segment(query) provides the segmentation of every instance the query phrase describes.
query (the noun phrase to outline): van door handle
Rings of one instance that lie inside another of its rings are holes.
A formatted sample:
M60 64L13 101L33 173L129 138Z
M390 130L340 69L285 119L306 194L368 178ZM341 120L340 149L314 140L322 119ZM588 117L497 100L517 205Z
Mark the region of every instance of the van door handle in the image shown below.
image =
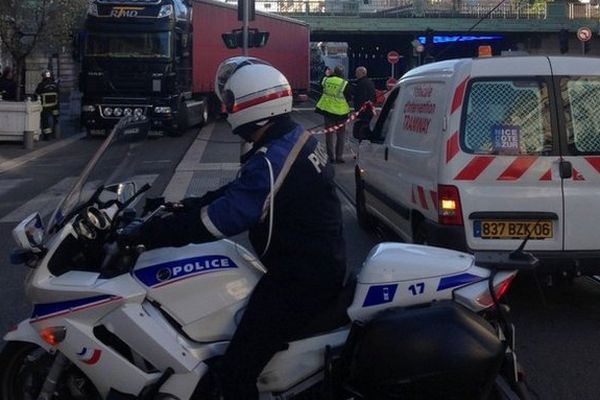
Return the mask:
M388 159L388 147L385 147L384 156L384 160L387 161Z
M559 172L560 178L564 179L568 179L572 177L573 173L573 171L572 164L568 161L561 160L559 163Z

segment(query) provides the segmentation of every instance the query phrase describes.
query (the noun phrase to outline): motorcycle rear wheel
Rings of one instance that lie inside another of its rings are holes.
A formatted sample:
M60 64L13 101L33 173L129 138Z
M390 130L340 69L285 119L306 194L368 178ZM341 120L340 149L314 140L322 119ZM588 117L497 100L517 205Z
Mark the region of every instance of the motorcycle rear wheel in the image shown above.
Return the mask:
M36 400L40 392L54 359L55 355L49 353L35 344L22 342L8 342L0 354L0 400ZM65 369L56 387L56 399L67 400L74 400L83 395L90 399L100 399L96 390L88 379L76 367L72 366Z

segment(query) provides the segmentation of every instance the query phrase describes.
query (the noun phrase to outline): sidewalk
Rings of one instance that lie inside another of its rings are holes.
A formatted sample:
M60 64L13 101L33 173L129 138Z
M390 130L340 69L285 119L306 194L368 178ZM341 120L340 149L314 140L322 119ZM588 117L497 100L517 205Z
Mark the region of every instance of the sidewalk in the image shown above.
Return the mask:
M61 129L61 139L52 139L45 141L39 140L34 143L33 149L25 149L22 142L0 141L0 173L13 168L35 158L56 150L84 137L85 133L80 130L78 119L69 119L65 118L59 121Z

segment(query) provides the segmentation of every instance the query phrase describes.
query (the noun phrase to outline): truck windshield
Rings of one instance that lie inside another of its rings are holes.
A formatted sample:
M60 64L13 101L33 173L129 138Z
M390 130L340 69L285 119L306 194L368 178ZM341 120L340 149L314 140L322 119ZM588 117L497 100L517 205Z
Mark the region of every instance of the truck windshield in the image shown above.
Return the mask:
M560 80L562 104L563 104L567 135L567 141L569 150L571 154L600 154L600 114L598 111L600 108L600 77L565 77Z
M139 33L97 33L89 32L86 38L86 55L93 57L122 58L169 58L171 55L171 34L167 32Z

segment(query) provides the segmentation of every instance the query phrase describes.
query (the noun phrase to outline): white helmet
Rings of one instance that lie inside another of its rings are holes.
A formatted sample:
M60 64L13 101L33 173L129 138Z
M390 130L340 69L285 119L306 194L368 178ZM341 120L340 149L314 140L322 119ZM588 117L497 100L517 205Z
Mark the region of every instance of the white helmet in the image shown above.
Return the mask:
M282 73L265 61L251 57L234 57L226 60L218 67L215 82L215 88L217 95L225 106L228 113L227 119L233 130L233 133L243 135L244 131L252 131L268 122L271 117L292 112L292 93L290 85Z

